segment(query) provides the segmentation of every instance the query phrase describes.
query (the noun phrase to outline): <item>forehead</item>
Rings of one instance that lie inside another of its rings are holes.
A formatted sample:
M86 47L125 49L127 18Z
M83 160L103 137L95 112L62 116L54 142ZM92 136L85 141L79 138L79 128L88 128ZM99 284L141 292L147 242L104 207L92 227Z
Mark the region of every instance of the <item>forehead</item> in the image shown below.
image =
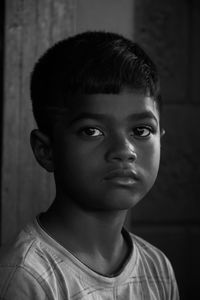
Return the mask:
M81 114L82 115L87 115L91 114L98 115L96 114L102 115L109 116L118 120L126 119L129 116L135 114L137 115L140 114L144 116L150 114L154 115L157 120L159 120L159 115L157 105L154 99L141 93L131 92L124 92L119 94L102 94L82 95L80 96L76 95L70 102L71 104L69 108L69 114L71 118L76 117Z

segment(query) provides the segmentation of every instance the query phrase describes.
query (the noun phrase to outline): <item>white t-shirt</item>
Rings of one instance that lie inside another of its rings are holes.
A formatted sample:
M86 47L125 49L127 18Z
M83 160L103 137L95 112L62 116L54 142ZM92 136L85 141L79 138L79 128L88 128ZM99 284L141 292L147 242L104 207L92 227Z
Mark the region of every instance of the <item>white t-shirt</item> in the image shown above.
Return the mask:
M125 232L131 243L132 251L123 268L119 273L112 277L106 277L95 272L81 262L62 246L49 236L40 226L35 219L34 222L27 225L25 229L20 233L15 242L4 254L0 253L0 300L66 300L70 299L77 300L108 300L112 299L125 300L133 299L136 300L175 300L179 299L178 291L176 282L172 268L168 260L162 252L142 239L130 233Z

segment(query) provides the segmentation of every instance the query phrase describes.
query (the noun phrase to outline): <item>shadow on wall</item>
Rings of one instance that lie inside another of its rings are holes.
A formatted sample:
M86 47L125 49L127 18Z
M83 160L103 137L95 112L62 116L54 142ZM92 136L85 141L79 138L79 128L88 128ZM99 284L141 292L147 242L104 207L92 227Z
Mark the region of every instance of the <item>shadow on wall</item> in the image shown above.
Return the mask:
M132 231L147 239L165 252L172 262L180 289L181 299L196 299L197 292L200 262L199 256L200 248L200 193L199 189L200 167L200 142L196 140L199 135L200 117L199 87L198 86L200 62L199 52L200 48L200 42L198 29L200 25L200 1L158 1L145 1L135 0L134 15L134 39L141 44L153 59L158 67L161 78L162 93L164 101L164 108L162 119L166 134L162 141L162 153L160 170L158 179L153 189L139 205L134 209L129 217L129 225Z

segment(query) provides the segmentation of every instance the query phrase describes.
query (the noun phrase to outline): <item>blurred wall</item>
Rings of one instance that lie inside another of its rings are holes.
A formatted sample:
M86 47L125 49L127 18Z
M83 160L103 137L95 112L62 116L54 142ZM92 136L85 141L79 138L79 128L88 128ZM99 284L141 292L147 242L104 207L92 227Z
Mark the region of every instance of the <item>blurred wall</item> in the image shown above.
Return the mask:
M100 0L102 1L96 0L77 0L76 21L76 31L81 32L87 30L108 30L120 33L132 39L134 30L133 22L134 4L134 0L127 0L123 1L119 0Z

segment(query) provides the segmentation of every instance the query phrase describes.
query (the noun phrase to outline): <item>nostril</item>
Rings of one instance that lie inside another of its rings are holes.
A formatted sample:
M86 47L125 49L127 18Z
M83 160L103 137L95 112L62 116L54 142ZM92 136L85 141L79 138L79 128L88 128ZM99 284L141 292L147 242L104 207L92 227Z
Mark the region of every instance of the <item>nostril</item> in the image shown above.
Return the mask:
M132 152L127 155L127 160L133 162L131 161L135 161L137 157L136 152Z
M128 151L116 151L112 153L110 153L109 158L110 160L126 162L132 162L136 160L137 156L137 154L135 152L131 151L132 152Z
M137 157L136 153L134 152L132 153L131 154L128 158L129 161L134 161Z

